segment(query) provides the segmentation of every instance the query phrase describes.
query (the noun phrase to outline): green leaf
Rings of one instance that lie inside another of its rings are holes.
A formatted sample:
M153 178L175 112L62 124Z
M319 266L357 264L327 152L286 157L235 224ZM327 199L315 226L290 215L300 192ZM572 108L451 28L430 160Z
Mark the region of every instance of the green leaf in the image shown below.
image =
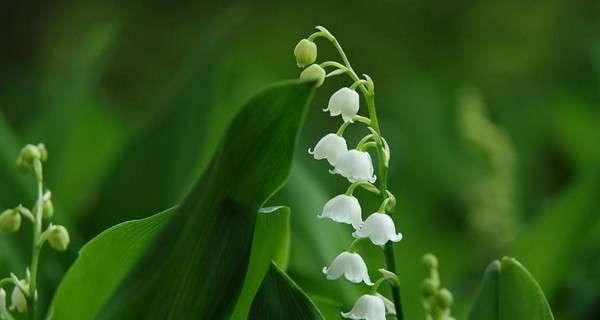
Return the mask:
M469 320L553 320L554 318L541 288L529 272L516 259L504 257L500 261L496 260L489 265L484 275L480 292L471 311Z
M247 319L254 320L282 319L299 320L306 320L325 319L320 312L304 291L288 276L273 263L272 263L268 273L264 279L260 288L252 304L252 308Z
M285 268L288 264L290 240L290 209L287 207L270 207L260 209L257 218L248 268L241 293L231 319L246 320L251 304L272 261L273 261Z
M93 319L102 306L114 291L130 269L140 257L146 247L164 224L171 216L176 211L172 208L144 219L125 222L108 229L90 241L81 249L79 257L73 264L65 275L55 294L50 312L54 319Z
M202 176L178 209L171 220L123 282L99 315L99 319L176 319L187 318L210 319L223 319L230 316L242 287L250 255L252 238L258 209L283 185L288 176L297 139L314 88L313 84L294 81L269 87L251 99L233 121L219 150Z
M148 244L175 210L173 208L145 219L125 222L106 230L86 244L80 252L80 256L71 267L58 288L53 301L52 313L55 319L92 319L110 296L131 267L132 267ZM249 265L242 291L232 319L246 319L251 303L272 260L282 265L287 264L289 249L289 225L290 209L286 207L272 207L261 209L258 213ZM76 298L77 304L71 303Z

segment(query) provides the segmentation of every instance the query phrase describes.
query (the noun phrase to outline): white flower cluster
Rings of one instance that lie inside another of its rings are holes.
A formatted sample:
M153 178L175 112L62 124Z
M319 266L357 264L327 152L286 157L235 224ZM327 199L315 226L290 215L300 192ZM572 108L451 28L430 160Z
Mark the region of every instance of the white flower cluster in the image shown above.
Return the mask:
M383 246L389 241L396 242L402 240L402 234L396 232L394 223L390 216L383 212L374 212L363 221L362 216L362 208L358 199L352 193L354 187L362 184L369 185L376 182L373 163L370 154L366 151L355 149L348 150L347 143L343 136L335 133L329 133L319 140L313 149L309 149L309 153L317 160L326 159L333 168L330 172L344 177L352 184L349 192L335 196L325 203L319 218L327 218L339 223L351 224L355 231L351 234L358 239L368 238L374 245ZM323 267L323 272L330 281L343 277L354 283L364 283L370 286L374 285L370 278L366 264L363 259L358 253L350 251L344 251L337 256L328 267ZM359 298L350 312L342 313L343 317L351 319L384 320L386 314L395 313L394 304L380 294L366 294ZM354 90L347 88L342 88L332 95L329 101L329 107L324 111L329 111L332 116L342 115L344 122L351 122L359 109L359 100L358 95ZM379 210L385 212L385 206Z
M387 280L397 283L396 274L381 268L382 277L373 283L370 277L367 266L361 255L355 252L354 247L361 239L368 239L375 245L383 247L389 242L399 242L403 234L397 233L393 220L385 212L394 206L395 198L387 189L385 183L381 183L379 188L373 185L377 180L371 155L367 150L373 148L377 150L379 173L385 176L389 159L389 146L381 135L374 110L374 87L371 78L365 75L365 79L360 79L352 69L334 37L324 27L317 27L320 31L299 42L294 51L297 65L301 67L308 66L300 75L300 79L316 81L316 86L321 86L326 77L346 73L354 80L353 86L340 88L330 97L328 105L323 111L328 112L333 117L341 116L343 122L338 132L327 134L317 142L313 149L309 149L308 153L318 160L326 159L333 168L329 172L346 178L350 185L345 193L337 195L325 203L319 218L326 218L336 222L352 225L354 231L351 235L356 238L346 251L339 254L323 271L327 279L334 280L343 277L352 283L363 283L372 287L371 293L360 297L349 312L342 312L342 317L350 319L385 320L386 314L395 314L396 310L392 302L377 292L379 285ZM317 48L313 40L319 37L326 38L336 45L345 63L344 65L332 61L316 64ZM382 203L378 210L371 214L363 221L361 203L352 193L358 186L382 196ZM371 132L358 143L355 149L349 149L348 144L343 135L346 128L354 122L365 124ZM360 107L360 97L357 88L365 95L370 117L363 117L358 115ZM326 67L334 67L338 69L328 73L324 72Z

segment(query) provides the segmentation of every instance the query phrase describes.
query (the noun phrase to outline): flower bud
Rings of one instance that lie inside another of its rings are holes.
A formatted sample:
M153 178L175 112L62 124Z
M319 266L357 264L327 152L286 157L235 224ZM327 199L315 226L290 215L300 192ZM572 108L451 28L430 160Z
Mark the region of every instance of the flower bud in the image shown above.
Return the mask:
M316 61L317 55L317 48L316 44L312 41L307 39L303 39L295 46L294 53L298 67L303 67L312 64Z
M15 286L11 294L11 303L10 310L14 310L16 309L18 313L23 313L27 311L27 301L24 294L18 286ZM20 284L24 287L28 289L28 285L27 284L24 280L19 280Z
M24 162L29 163L36 159L41 159L41 153L38 147L34 145L29 144L22 148L20 155Z
M5 233L12 233L16 232L20 229L21 223L21 216L17 210L12 209L8 209L0 214L0 232Z
M22 148L16 162L18 169L24 172L28 170L33 166L34 160L41 160L44 155L47 159L47 153L43 144L41 144L43 151L37 146L29 144Z
M421 288L422 295L427 298L428 298L432 297L435 293L437 288L436 284L430 279L427 279L423 281Z
M40 160L44 162L47 161L48 157L48 153L46 148L44 144L42 143L38 143L37 147L40 153Z
M429 254L425 254L422 258L422 261L425 266L428 270L431 269L437 269L438 265L438 261L435 255L428 253Z
M453 302L453 296L451 292L447 289L443 288L437 293L436 298L436 302L441 308L446 309L450 308L452 306Z
M319 87L322 85L325 79L326 73L324 69L320 66L317 64L312 64L301 72L300 77L301 80L316 80L316 86Z
M57 225L50 228L48 235L48 240L52 248L58 251L62 251L66 250L70 241L69 235L67 229L63 226Z
M52 218L54 213L54 208L53 203L51 197L51 192L47 191L43 196L42 214L43 220L48 220Z
M48 220L52 218L54 213L54 208L52 200L47 200L49 201L44 201L42 209L42 216L44 220Z

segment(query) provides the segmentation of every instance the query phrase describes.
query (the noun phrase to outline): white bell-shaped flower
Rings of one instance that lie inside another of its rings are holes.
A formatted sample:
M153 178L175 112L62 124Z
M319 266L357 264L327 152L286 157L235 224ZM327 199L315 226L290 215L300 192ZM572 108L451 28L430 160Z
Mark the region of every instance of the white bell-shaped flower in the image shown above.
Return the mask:
M377 180L374 174L374 169L371 157L368 152L352 149L342 155L337 161L335 165L335 169L331 172L339 174L347 178L351 183L360 182L368 182L373 183Z
M351 311L346 313L342 312L341 315L345 318L358 320L362 319L367 320L386 320L386 311L384 303L382 299L375 295L365 294L358 299L355 303Z
M11 303L10 310L17 310L17 312L22 313L26 312L27 310L27 301L24 294L18 286L15 286L11 294ZM20 284L25 288L29 288L24 280L20 280Z
M324 267L323 272L329 280L334 280L340 278L343 274L346 279L354 283L358 283L363 282L368 285L373 285L368 274L368 270L364 261L360 255L356 253L346 252L342 252L332 262L329 267Z
M312 155L315 159L319 160L323 159L327 159L330 164L334 166L339 158L348 151L346 140L344 138L333 133L329 133L319 140L314 149L314 150L309 149L308 153Z
M350 224L356 229L358 229L362 223L362 210L358 199L353 196L342 194L336 196L328 201L324 206L321 215L318 215L319 218L328 218L336 222Z
M401 233L396 234L395 226L393 221L389 215L377 212L370 215L364 222L358 230L353 233L353 236L357 238L368 238L376 245L384 246L388 241L397 242L403 238Z
M328 106L324 111L329 111L331 116L336 116L341 114L344 122L353 122L352 118L358 114L360 100L359 95L356 91L346 87L343 87L337 91L330 97L329 101Z
M378 293L375 295L380 298L383 302L385 307L386 313L392 315L396 315L396 311L394 303L390 300L388 299L384 296Z

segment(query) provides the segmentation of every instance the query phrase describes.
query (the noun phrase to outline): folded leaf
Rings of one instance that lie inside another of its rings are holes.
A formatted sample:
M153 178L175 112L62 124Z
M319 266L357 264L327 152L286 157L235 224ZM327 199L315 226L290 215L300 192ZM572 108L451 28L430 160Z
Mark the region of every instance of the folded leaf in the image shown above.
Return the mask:
M253 320L285 319L292 320L319 320L324 318L320 312L304 291L288 276L273 263L272 264L252 304L252 307L248 319Z
M288 176L299 130L302 124L314 88L313 83L289 82L270 87L251 99L233 121L219 150L200 179L142 258L123 281L114 295L99 314L98 319L224 319L230 316L242 288L249 259L257 211L283 184Z
M532 276L516 259L504 257L500 261L496 260L487 268L482 281L482 286L479 295L474 304L469 319L472 320L553 320L554 318L544 295L540 287Z

